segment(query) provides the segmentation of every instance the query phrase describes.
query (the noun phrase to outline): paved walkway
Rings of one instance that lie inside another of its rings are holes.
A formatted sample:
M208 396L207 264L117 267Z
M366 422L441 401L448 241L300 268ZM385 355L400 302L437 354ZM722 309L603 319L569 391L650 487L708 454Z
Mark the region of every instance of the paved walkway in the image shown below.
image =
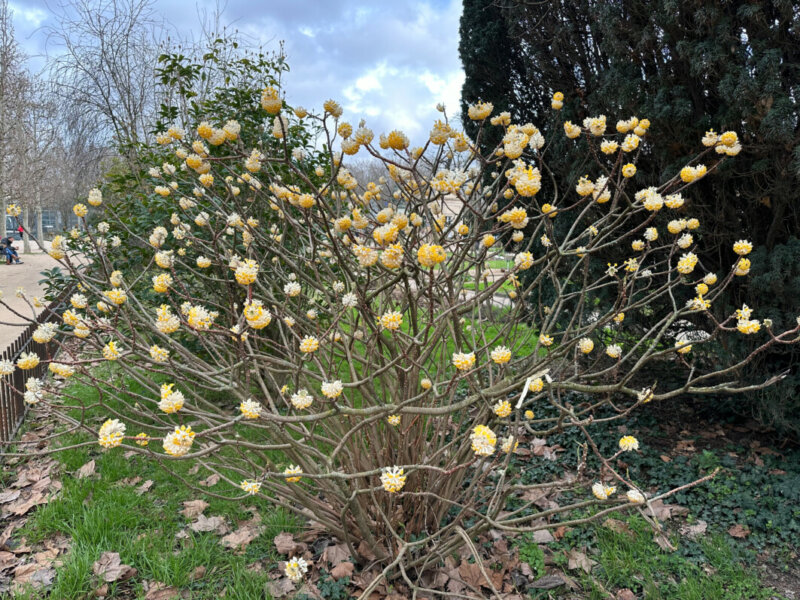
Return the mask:
M21 253L22 245L20 241L16 245L20 254L20 260L25 264L15 265L6 265L4 260L0 262L0 289L3 293L3 301L12 308L27 317L31 316L31 309L24 300L16 297L16 289L22 286L30 297L43 295L44 291L38 282L43 278L40 272L57 265L56 261L44 252L36 252L28 255ZM27 323L21 318L11 312L6 306L0 305L0 351L13 342ZM36 244L32 242L32 248L38 250Z

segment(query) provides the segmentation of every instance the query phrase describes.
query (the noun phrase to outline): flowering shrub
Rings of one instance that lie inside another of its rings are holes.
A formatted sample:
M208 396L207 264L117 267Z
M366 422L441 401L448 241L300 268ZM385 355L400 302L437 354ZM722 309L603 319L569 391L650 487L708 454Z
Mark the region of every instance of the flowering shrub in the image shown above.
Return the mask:
M503 128L503 142L487 157L442 115L423 147L413 147L401 131L376 136L367 126L347 123L340 105L329 99L320 114L286 106L277 87L268 87L250 100L261 121L246 132L233 114L209 114L185 130L173 125L158 134L155 165L149 170L151 193L172 206L169 220L143 232L127 229L127 241L146 249L147 261L137 266L118 259L113 226L103 221L90 227L83 202L74 211L88 225L85 235L54 240L52 253L79 285L62 317L66 333L82 339L79 352L54 353L62 342L47 331L54 354L20 359L21 370L44 359L55 376L97 387L109 419L98 429L69 411L79 399L49 382L29 382L29 402L46 404L67 422L90 431L109 452L120 446L161 461L192 460L219 474L232 501L257 493L312 520L350 546L353 557L418 574L488 528L521 533L561 525L560 515L596 503L596 516L670 495L673 489L654 496L612 466L621 452L646 451L632 435L621 438L617 454L603 457L591 438L590 427L607 427L640 405L682 395L737 392L736 374L748 361L721 366L704 358L704 347L724 336L759 336L754 355L774 344L792 343L800 327L778 334L747 305L730 315L715 313L713 301L733 279L748 274L751 245L744 239L733 248L740 257L725 274L706 273L692 249L703 228L690 215L687 188L741 149L735 132L709 133L701 142L708 148L676 177L655 188L636 188L636 157L645 145L649 121L630 118L608 133L605 115L549 133L588 140L592 170L571 189L557 188L546 167L547 137L532 124L516 124L484 102L468 110L482 128ZM587 436L578 473L526 486L507 469L512 456L532 437L543 437L566 428L578 428ZM534 488L584 485L586 500L544 511L522 497ZM348 168L349 157L361 153L381 162L386 174L377 181L360 181ZM670 309L650 315L645 335L627 333L625 318L667 299ZM667 363L683 368L683 381L669 386L652 380L652 366ZM558 291L551 306L528 305L524 299L544 284ZM287 575L299 581L308 566L298 557L287 564ZM604 480L589 478L588 461L604 467ZM611 251L625 255L621 263L604 264ZM537 204L537 195L546 185L551 203ZM104 201L96 189L87 200L94 208ZM101 379L91 368L111 360ZM670 213L667 226L657 226L656 215ZM560 108L564 95L554 94L553 108ZM588 267L603 263L599 278ZM532 273L523 288L520 273ZM553 227L561 219L564 235Z

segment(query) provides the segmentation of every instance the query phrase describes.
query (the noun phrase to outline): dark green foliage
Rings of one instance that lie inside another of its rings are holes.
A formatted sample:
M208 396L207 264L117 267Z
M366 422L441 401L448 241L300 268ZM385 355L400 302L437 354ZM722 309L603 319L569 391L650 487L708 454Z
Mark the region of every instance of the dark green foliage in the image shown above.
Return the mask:
M517 116L524 110L530 101L523 81L514 76L523 72L524 68L520 51L510 36L501 8L495 0L464 0L464 9L461 19L459 53L466 75L462 90L461 108L465 131L474 139L478 132L478 123L467 118L467 107L478 101L493 102L495 114L506 110ZM484 152L495 147L503 135L499 128L487 128L481 136L480 146Z
M319 591L321 596L326 600L346 600L349 596L348 588L350 581L350 577L344 577L338 580L333 579L325 570L320 570L320 579L316 582L316 586Z
M544 552L534 540L532 535L522 535L516 545L520 561L527 563L536 578L541 577L546 573L545 566L545 559Z
M741 279L722 302L732 309L747 299L759 318L770 316L777 326L791 324L797 316L797 240L800 222L800 2L788 0L769 0L765 2L673 0L646 2L599 0L526 2L521 0L464 1L461 50L467 76L461 102L473 102L482 90L473 80L486 72L488 64L505 83L491 86L494 95L484 94L500 110L510 109L515 123L530 121L541 127L554 120L549 139L548 164L565 191L571 189L577 177L586 174L593 178L601 174L586 159L585 145L560 135L560 124L567 119L579 124L587 116L606 114L611 129L616 121L634 115L652 120L635 179L636 188L659 184L671 177L702 148L700 141L707 129L738 131L744 150L689 190L686 211L701 220L697 250L705 269L723 274L734 264L733 241L743 238L751 240L761 252L755 255L751 279ZM748 372L763 376L765 368L773 372L787 370L798 360L789 349L780 349ZM785 429L800 430L800 422L781 421L788 407L769 401L756 407ZM800 379L760 395L761 399L797 396ZM564 109L556 113L549 105L554 91L565 93ZM499 28L502 19L507 31L496 35L497 43L484 48L483 41ZM545 185L537 200L547 202L554 192ZM702 160L710 166L718 161L713 152ZM735 353L746 349L743 345L728 350Z
M765 247L757 248L752 255L752 267L749 285L738 297L731 298L733 303L729 308L730 313L744 302L755 307L760 317L773 320L773 329L778 332L795 327L800 313L800 240L794 237L768 251ZM785 378L776 385L754 393L755 403L743 405L741 401L732 400L729 405L739 410L752 411L762 422L776 427L780 433L800 438L800 375L797 370L800 359L796 347L781 345L766 355L757 357L749 371L761 374L786 374ZM760 341L739 337L731 351L739 355L753 350Z

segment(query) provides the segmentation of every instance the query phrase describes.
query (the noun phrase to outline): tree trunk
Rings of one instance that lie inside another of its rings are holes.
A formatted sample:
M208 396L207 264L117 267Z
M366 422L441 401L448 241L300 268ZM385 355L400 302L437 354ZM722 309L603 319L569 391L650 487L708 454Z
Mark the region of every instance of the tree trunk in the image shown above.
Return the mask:
M35 217L36 221L36 240L38 244L41 251L45 251L44 242L43 230L42 213L42 208L40 204L37 204Z
M29 236L28 232L30 225L30 210L26 205L24 208L23 206L22 221L24 228L22 236L23 240L23 252L26 254L31 254L30 236Z

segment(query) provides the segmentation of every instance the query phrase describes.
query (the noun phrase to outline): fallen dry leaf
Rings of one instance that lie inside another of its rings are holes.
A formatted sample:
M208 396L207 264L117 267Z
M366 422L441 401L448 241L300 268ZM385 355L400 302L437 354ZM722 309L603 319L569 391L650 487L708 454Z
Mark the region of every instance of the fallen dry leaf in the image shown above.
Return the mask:
M295 584L287 577L284 577L267 583L267 589L273 598L281 598L295 591Z
M301 553L307 548L306 544L295 541L293 536L291 533L283 532L274 537L273 542L279 554L290 555Z
M616 595L615 600L636 600L636 596L629 588L625 588L618 591Z
M665 534L661 533L655 533L654 536L653 541L660 547L664 550L669 552L673 552L678 549L673 545Z
M444 572L449 578L447 582L447 590L454 594L460 594L466 587L465 583L462 581L461 576L453 558L449 556L445 560L445 566L443 570Z
M205 566L200 565L194 569L190 577L190 581L196 581L203 578L207 570Z
M13 483L11 487L16 488L23 488L35 484L45 478L50 479L47 476L53 465L46 466L42 465L35 466L31 465L19 472L17 480Z
M108 594L109 588L108 584L103 584L103 585L95 589L93 593L95 597L102 598L106 597Z
M631 536L633 535L633 533L629 526L624 522L617 519L610 518L605 520L602 524L602 526L619 533Z
M16 500L21 495L21 490L8 490L8 491L0 493L0 504L10 502Z
M127 580L136 574L136 569L128 565L122 564L119 553L107 551L103 553L99 559L93 564L93 573L104 581L108 583Z
M34 553L32 557L34 561L41 564L44 563L48 563L52 561L57 557L59 553L59 549L55 548L48 548L46 550Z
M17 564L18 560L15 554L11 552L4 551L0 551L0 571L7 569Z
M458 568L458 573L463 581L467 584L479 589L480 585L487 586L489 585L482 573L479 565L462 561Z
M694 539L706 532L708 525L706 521L702 520L699 520L693 524L686 524L682 525L679 529L680 534L685 536L691 539Z
M648 516L653 516L659 520L667 520L676 515L688 514L689 510L688 508L679 506L674 504L665 505L661 499L650 502L647 512Z
M94 458L79 468L76 475L78 479L82 479L90 476L94 474L96 465Z
M14 571L14 583L18 585L29 584L36 588L51 585L56 575L55 569L49 566L38 563L32 562L17 567Z
M339 562L330 572L332 577L336 580L340 579L344 577L348 577L352 576L354 569L354 564L350 562Z
M210 505L203 500L200 499L196 500L183 501L184 510L180 511L187 519L191 519L203 513L203 511Z
M153 484L153 480L147 480L143 483L137 489L136 487L135 493L138 495L142 495L147 492L151 488Z
M376 559L376 556L373 550L368 543L363 539L359 544L357 551L360 556L368 561L372 561Z
M9 548L11 552L18 555L21 554L26 554L31 552L32 548L25 543L26 539L25 537L22 537L19 544L13 547Z
M178 589L171 586L166 586L165 584L157 582L151 585L145 596L145 600L174 600L181 597L181 595Z
M215 473L205 479L200 481L199 485L207 487L211 487L218 483L221 477Z
M325 548L321 556L322 560L328 562L332 567L341 562L347 561L350 557L350 552L345 544L338 544L336 545L330 545Z
M49 500L46 494L41 491L35 491L26 499L19 499L12 504L9 504L8 509L11 514L19 516L24 515L34 507L41 504L47 503Z
M225 546L233 549L246 547L250 543L260 534L262 529L260 526L250 524L241 526L240 528L228 534L221 539L222 544Z
M537 589L553 589L560 586L564 585L565 581L560 576L554 575L549 575L543 577L539 579L530 584L530 587Z
M539 530L533 532L533 540L538 544L546 544L554 541L554 537L549 530Z
M740 524L736 524L729 528L728 532L731 536L739 539L743 539L747 537L750 533L750 529Z
M35 587L48 587L52 584L56 576L56 570L52 567L43 567L34 572L27 582Z
M190 529L196 532L215 532L220 535L223 535L229 531L229 529L223 517L219 516L206 517L204 514L199 514L197 520L190 524Z
M596 561L589 559L586 554L576 549L572 549L567 555L568 559L568 569L572 570L580 568L581 569L588 574L596 563Z

